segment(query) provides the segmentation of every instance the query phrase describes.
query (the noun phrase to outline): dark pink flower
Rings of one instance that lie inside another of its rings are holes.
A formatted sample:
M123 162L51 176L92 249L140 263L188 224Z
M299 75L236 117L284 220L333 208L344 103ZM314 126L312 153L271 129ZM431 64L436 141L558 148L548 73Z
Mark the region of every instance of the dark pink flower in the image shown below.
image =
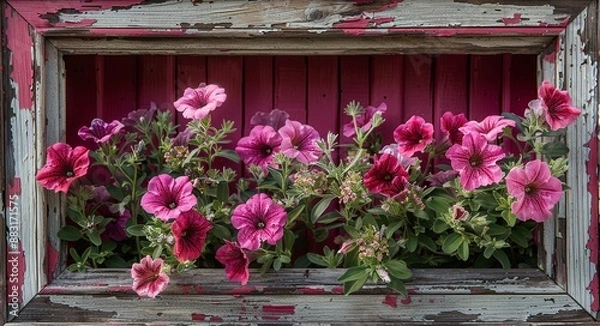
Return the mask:
M213 84L206 85L201 83L197 89L188 88L184 91L184 95L175 102L173 104L177 111L182 112L184 118L191 119L201 119L208 115L212 111L221 106L227 97L225 89Z
M545 112L546 121L550 127L551 130L557 130L566 127L575 121L582 111L572 106L571 99L567 91L562 91L557 89L548 81L544 81L538 90L538 95L542 102L542 106Z
M440 119L440 130L445 134L445 138L449 140L450 144L461 144L464 134L458 129L464 126L467 121L465 115L461 113L455 116L451 111L446 111Z
M234 281L240 281L242 286L243 285L247 284L249 277L249 265L250 261L244 249L241 248L238 243L235 243L225 240L225 244L217 250L215 258L225 266L225 272L229 280Z
M382 194L390 197L396 195L404 189L408 180L408 173L402 166L396 157L388 154L383 154L379 157L375 157L374 165L364 174L363 181L369 191Z
M118 242L126 239L127 235L125 231L127 222L131 217L129 210L124 210L122 213L117 210L113 212L112 207L105 206L101 206L102 208L96 213L111 220L107 223L105 227L105 231L100 235L103 241L110 239L114 240Z
M235 150L243 161L244 163L257 165L264 168L272 164L274 153L279 152L282 138L271 126L265 125L258 125L252 129L249 136L244 137L239 140Z
M44 188L58 192L66 193L70 187L71 183L77 179L86 175L90 162L88 154L89 150L83 146L79 146L73 149L68 144L62 143L57 143L47 148L47 155L46 164L37 172L36 179Z
M552 216L552 209L562 196L562 186L561 181L557 178L552 176L550 169L546 163L539 160L534 160L527 163L524 169L519 167L514 167L508 174L506 178L506 184L508 193L517 199L511 206L512 212L516 215L519 220L526 221L531 219L537 222L543 222Z
M101 119L97 118L92 120L90 127L84 126L79 129L78 134L84 141L90 139L98 143L104 143L108 141L112 136L120 132L125 126L120 122L114 119L111 123L107 123Z
M191 261L199 258L203 250L208 232L212 229L211 223L202 215L194 210L190 210L181 214L170 227L175 240L173 251L176 258L179 262Z
M255 113L252 117L250 122L251 126L271 126L274 130L278 130L285 125L286 122L289 118L289 114L283 110L275 109L270 112L271 113L259 112Z
M433 125L425 122L423 118L419 116L412 116L406 123L398 126L393 133L394 138L398 145L399 152L406 156L411 156L416 152L421 152L429 144L433 142Z
M317 131L311 126L302 124L296 121L287 120L285 126L279 129L278 133L282 136L282 140L280 148L283 154L291 158L294 158L300 162L306 164L314 163L318 160L322 153L321 149L317 145L317 141L320 137Z
M134 263L131 270L131 275L133 279L133 290L140 296L146 296L153 298L165 289L169 281L169 276L162 271L163 267L163 260L159 258L154 260L148 255L139 262L141 263Z
M182 176L175 179L171 176L167 174L162 174L154 177L149 181L147 191L143 196L141 200L141 206L147 212L154 215L163 221L178 218L182 212L186 212L193 208L197 203L197 199L192 193L193 186L187 176Z
M384 103L380 103L379 107L369 106L365 109L363 113L358 115L355 117L357 126L360 129L365 132L371 128L372 124L373 117L376 113L383 114L387 109L387 105ZM343 135L348 138L352 137L356 135L354 124L352 121L343 125Z
M456 144L450 147L446 153L446 157L450 159L452 168L458 171L461 181L461 185L467 190L473 190L479 187L499 182L502 178L502 173L501 168L495 163L505 156L503 150L500 146L489 144L486 138L483 134L472 132L463 137L462 145Z
M237 238L241 248L252 250L257 250L264 241L274 246L282 237L284 232L283 228L287 220L287 214L284 208L276 203L264 193L254 194L245 204L238 205L234 210L231 218L231 222L234 227L239 230Z
M466 135L473 132L479 133L485 136L488 141L495 141L499 134L503 133L504 129L509 126L514 128L516 124L513 120L506 119L501 116L497 115L490 115L480 122L474 121L469 121L462 127L458 129Z

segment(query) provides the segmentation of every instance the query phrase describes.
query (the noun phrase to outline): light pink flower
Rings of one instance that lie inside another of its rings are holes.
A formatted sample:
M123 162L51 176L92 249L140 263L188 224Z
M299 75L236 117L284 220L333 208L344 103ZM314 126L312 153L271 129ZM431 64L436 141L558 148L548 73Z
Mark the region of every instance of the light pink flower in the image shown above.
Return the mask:
M182 176L175 179L171 176L167 174L162 174L154 177L149 181L147 191L143 196L141 200L141 206L147 212L154 215L164 221L177 218L181 213L186 212L193 208L197 203L197 199L192 193L193 186L187 176Z
M201 83L197 89L186 88L182 97L175 102L173 104L177 111L182 112L184 118L189 119L201 119L208 115L212 111L221 106L227 97L225 89L213 84L205 85L207 84Z
M159 258L154 260L148 255L139 262L141 263L134 263L131 270L131 275L133 279L133 290L140 296L147 296L153 298L165 289L170 280L168 275L162 271L163 267L163 260Z
M538 95L542 102L542 107L544 108L546 121L552 130L557 130L566 127L575 121L582 111L572 106L571 99L567 91L562 91L557 89L548 81L544 81L538 90Z
M250 260L244 249L241 248L238 243L235 243L225 240L225 244L217 250L215 258L225 266L225 272L229 280L234 281L240 281L242 286L243 285L247 284L249 277L249 266Z
M412 116L406 123L398 126L393 133L394 139L399 146L398 148L400 153L406 156L411 156L416 152L421 152L429 144L433 142L433 125L430 123L426 123L422 117L418 116Z
M373 117L376 113L382 114L386 112L387 107L386 103L380 103L379 107L369 106L365 109L363 113L355 116L357 127L363 131L366 132L371 128ZM356 135L355 128L352 121L343 125L343 135L348 138L352 137Z
M472 132L463 137L462 145L456 144L450 147L446 153L446 157L450 159L452 168L459 172L461 184L466 190L473 190L479 187L499 182L502 178L502 173L501 168L495 163L505 156L503 150L500 146L489 144L486 138L483 134Z
M458 129L464 126L467 121L465 115L461 113L455 116L451 111L446 111L440 119L440 130L445 134L445 138L449 140L450 144L461 144L464 134Z
M531 219L537 222L543 222L552 216L552 209L562 196L562 188L561 181L557 178L552 176L550 169L546 163L539 160L534 160L527 163L524 169L519 167L514 167L508 174L506 178L506 184L508 193L517 199L512 205L511 209L518 219L524 221Z
M283 110L275 109L270 112L271 113L259 112L255 113L252 117L250 123L253 126L271 126L274 130L278 130L285 125L286 122L289 118L289 114Z
M114 119L111 123L107 123L101 119L97 118L92 120L90 127L84 126L79 129L78 134L84 141L89 139L93 140L97 143L104 143L108 141L112 136L120 132L125 126L120 122Z
M174 255L179 262L191 261L199 258L203 250L208 232L212 229L211 223L202 215L194 210L190 210L183 213L172 223L171 230L175 240L173 251Z
M234 227L239 230L237 238L241 248L252 250L257 250L264 241L274 246L283 236L284 231L283 228L287 220L287 214L282 206L277 204L265 194L261 193L251 196L245 204L238 205L234 210L231 218L231 222Z
M487 140L491 142L496 140L499 134L503 133L504 129L509 126L514 128L516 124L513 120L506 119L501 116L497 115L490 115L480 122L474 121L469 121L462 127L458 129L466 135L473 132L479 133L485 136Z
M454 179L458 176L458 172L454 170L447 170L445 171L439 171L434 174L428 175L426 178L430 185L436 187L442 187L445 183Z
M302 124L297 121L287 120L284 126L278 131L282 138L280 149L284 155L297 160L302 163L307 164L316 162L322 154L321 150L317 145L317 141L320 137L317 131L311 126Z
M89 150L83 146L79 146L73 149L68 144L62 143L57 143L47 148L47 155L46 164L40 169L36 175L36 179L44 188L58 192L67 193L71 183L77 179L86 175L90 162L88 154Z
M280 151L280 147L282 142L282 138L271 126L265 125L258 125L251 130L249 136L244 137L239 140L235 150L238 154L245 164L253 164L265 168L272 163L274 154Z
M375 157L375 161L371 169L366 172L363 178L364 184L369 191L382 194L386 196L391 197L401 192L405 187L408 180L408 173L401 165L396 157L388 154L384 154L379 157Z

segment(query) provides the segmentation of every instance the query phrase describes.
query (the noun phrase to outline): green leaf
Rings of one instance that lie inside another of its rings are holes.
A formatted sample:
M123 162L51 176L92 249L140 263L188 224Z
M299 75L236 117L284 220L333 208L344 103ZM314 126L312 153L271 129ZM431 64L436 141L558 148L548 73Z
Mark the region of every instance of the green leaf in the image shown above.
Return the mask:
M385 236L388 240L389 239L393 236L396 231L402 227L403 223L401 222L397 222L393 223L388 226L387 227L384 232L385 232Z
M282 187L283 183L283 175L277 170L270 167L268 169L269 173L274 179L276 183L279 187Z
M223 202L227 202L229 198L229 186L227 182L223 181L222 181L218 183L216 196L218 201Z
M391 281L387 284L388 287L398 292L404 297L406 298L408 296L408 292L403 282L399 279L392 277L390 277Z
M221 157L225 158L235 163L239 163L240 161L239 155L233 150L222 150L214 154L214 156Z
M312 207L311 213L310 218L311 216L311 221L313 224L316 223L321 216L329 206L332 200L336 198L335 196L327 196L323 198L320 201Z
M107 268L126 268L130 267L128 263L122 258L120 256L114 255L105 259L104 264Z
M486 247L483 253L484 257L487 259L489 259L493 254L496 249L494 246L489 246L487 247Z
M213 224L213 227L210 232L215 238L222 239L229 239L231 238L231 234L228 228L220 224Z
M542 148L541 152L549 158L554 159L565 156L569 153L569 149L565 143L557 141L553 141L555 142L547 143Z
M306 256L309 261L314 264L318 266L327 267L328 265L326 261L325 263L325 257L314 253L307 253Z
M100 236L96 230L90 230L87 235L91 243L95 245L96 246L101 246L102 242Z
M355 280L344 282L344 295L348 295L360 289L366 282L368 277L368 273L364 273L361 277Z
M348 268L344 274L338 278L338 281L343 283L360 279L364 276L366 278L368 275L368 267L363 265L364 266L356 266Z
M425 203L427 207L431 209L440 214L447 214L449 211L451 207L450 203L438 197L431 197L427 199Z
M453 233L446 237L442 246L442 250L447 254L451 254L457 251L459 247L463 241L462 235L455 233Z
M60 229L57 235L61 240L70 241L76 241L80 239L81 237L81 231L77 228L73 226L69 225L67 225Z
M501 263L502 267L506 269L510 268L510 262L509 258L503 250L495 250L493 254L494 257Z
M469 257L469 244L467 241L463 241L459 247L457 253L458 257L462 260L465 261L467 261Z
M339 220L341 216L339 212L335 211L331 211L333 212L329 212L322 215L318 218L318 222L322 224L330 224L335 222Z
M329 230L325 228L320 228L313 230L313 238L316 242L320 242L324 241L328 238L329 234Z
M284 249L290 251L292 251L296 238L296 236L292 231L288 229L284 229L284 234L283 239Z
M428 249L433 252L437 250L437 246L435 242L429 237L425 235L421 234L418 238L420 245Z
M276 258L273 263L273 267L275 271L279 271L281 269L282 265L282 261L278 258Z
M515 213L514 215L510 210L505 210L503 211L502 211L501 215L509 227L513 227L516 223L516 219L517 220Z
M304 212L305 206L306 205L298 205L300 206L296 206L292 211L288 213L288 222L286 223L290 224L294 221Z
M528 241L532 236L531 232L526 228L524 227L515 227L517 228L513 228L509 237L511 240L521 247L526 248L530 247L529 246L529 241Z
M412 277L412 273L405 262L401 260L391 260L385 263L386 270L390 273L389 274L395 278L400 279L408 279Z
M131 235L132 236L136 236L141 237L145 236L144 231L143 233L144 224L136 224L129 226L126 230L127 234Z
M432 229L435 233L440 234L450 228L450 226L446 223L443 221L439 219L436 219L433 224Z
M406 249L410 252L415 252L416 248L417 250L418 242L418 237L412 233L409 232L406 243Z

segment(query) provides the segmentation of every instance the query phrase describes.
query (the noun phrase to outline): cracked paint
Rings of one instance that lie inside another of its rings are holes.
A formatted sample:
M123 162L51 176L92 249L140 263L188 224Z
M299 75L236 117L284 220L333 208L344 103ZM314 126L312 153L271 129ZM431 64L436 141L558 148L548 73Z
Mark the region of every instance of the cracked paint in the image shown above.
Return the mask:
M29 25L11 7L6 7L5 13L6 21L5 33L7 42L6 48L10 51L9 57L10 63L10 77L16 87L16 97L20 109L30 110L33 109L34 88L33 61L33 41L29 31Z

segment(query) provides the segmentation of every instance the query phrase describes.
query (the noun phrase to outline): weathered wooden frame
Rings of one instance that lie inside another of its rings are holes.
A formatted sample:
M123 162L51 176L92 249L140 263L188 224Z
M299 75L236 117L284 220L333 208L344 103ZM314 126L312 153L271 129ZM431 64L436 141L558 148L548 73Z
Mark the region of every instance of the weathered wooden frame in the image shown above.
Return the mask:
M598 123L598 0L542 1L431 0L428 9L423 0L379 1L360 6L350 1L291 1L282 5L267 1L221 1L197 3L171 1L142 4L134 0L102 1L8 1L4 6L4 32L7 42L4 54L3 94L3 118L6 179L1 183L6 194L1 222L9 229L17 206L19 250L11 251L11 233L0 234L0 258L8 264L15 258L23 275L12 282L10 269L0 271L2 322L11 320L10 295L14 284L21 292L19 310L30 301L14 324L84 322L148 323L239 322L247 324L277 320L281 323L388 323L425 324L437 321L460 323L550 322L589 325L600 309L600 288L597 271L599 254L598 229L597 127ZM585 116L568 130L567 141L572 149L569 183L573 186L554 219L544 225L540 266L546 274L536 270L417 270L409 299L401 300L377 286L369 287L356 296L341 297L334 281L338 271L294 270L256 280L251 286L241 288L223 283L222 271L198 270L175 280L160 300L139 300L131 292L127 271L99 270L84 274L64 273L65 256L55 235L62 222L62 197L43 191L32 178L44 159L46 146L64 138L65 78L62 54L219 54L334 54L461 53L539 53L539 80L547 79L571 93L576 106L582 109Z

